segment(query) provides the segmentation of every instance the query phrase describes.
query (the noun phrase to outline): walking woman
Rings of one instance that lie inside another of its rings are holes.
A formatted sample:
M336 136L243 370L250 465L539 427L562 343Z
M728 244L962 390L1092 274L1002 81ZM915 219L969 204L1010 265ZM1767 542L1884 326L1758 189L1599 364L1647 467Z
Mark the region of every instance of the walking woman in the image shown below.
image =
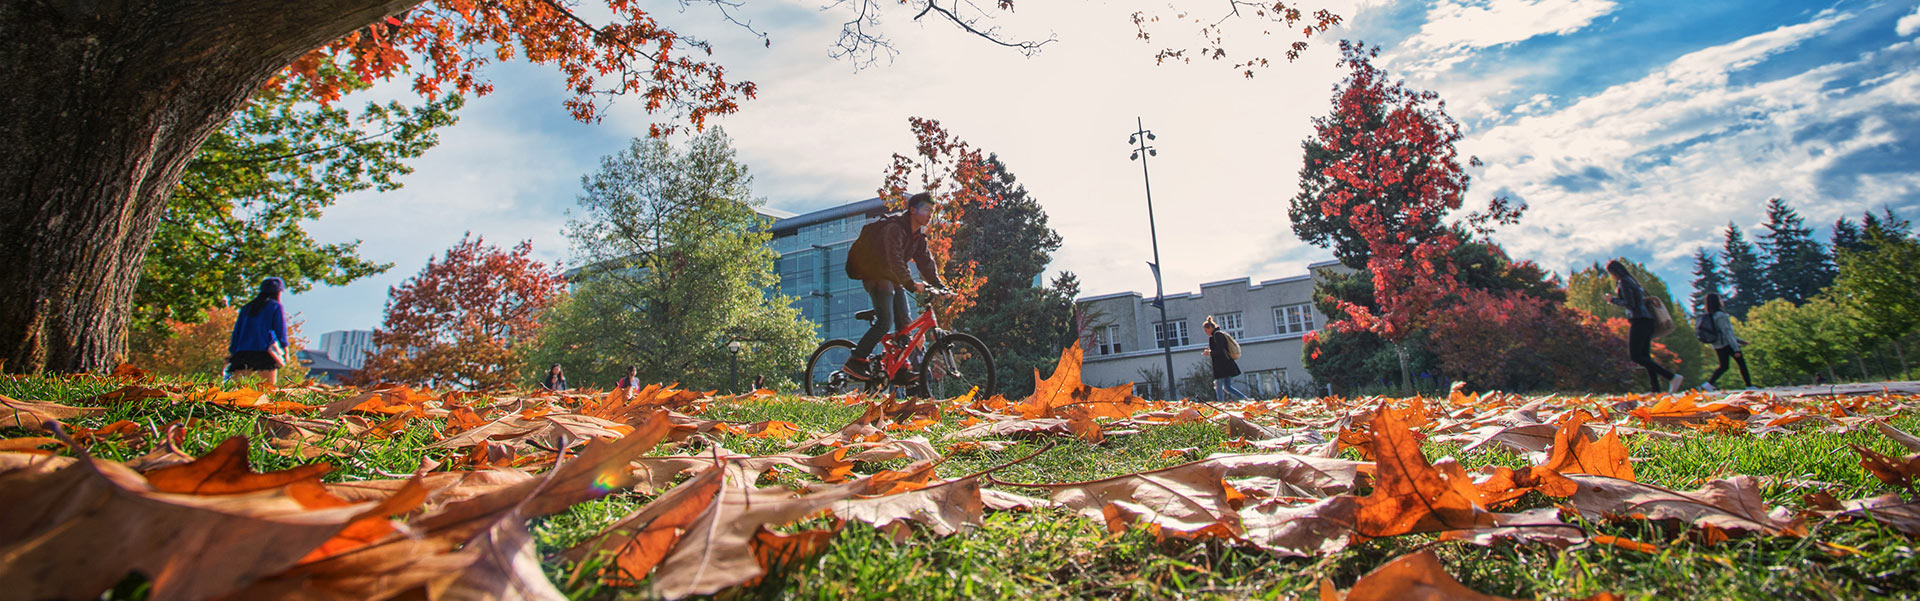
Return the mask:
M1215 383L1215 400L1220 401L1230 400L1226 396L1229 392L1243 400L1248 400L1248 396L1234 387L1233 378L1242 373L1238 365L1232 349L1235 344L1227 333L1220 331L1211 316L1203 321L1202 327L1209 339L1208 348L1202 351L1203 356L1211 357L1211 365Z
M624 377L617 381L616 388L623 388L628 389L629 393L636 393L640 390L641 386L637 376L637 366L629 366Z
M567 382L560 364L556 363L550 366L549 372L541 385L543 389L550 391L564 391L568 389Z
M263 377L268 384L277 384L277 370L285 364L288 344L287 326L283 306L279 303L280 293L285 289L284 281L277 277L267 277L260 284L256 296L239 310L231 336L227 361L229 375L236 378L252 375Z
M1625 307L1629 321L1629 348L1631 361L1646 368L1653 391L1658 392L1661 377L1669 379L1668 392L1677 392L1681 387L1683 378L1660 365L1651 355L1651 345L1653 334L1657 327L1657 317L1649 304L1645 289L1629 272L1624 264L1617 260L1612 260L1606 265L1606 270L1616 283L1615 293L1606 297L1609 303Z
M1738 364L1741 377L1748 388L1753 388L1744 354L1741 350L1740 340L1733 329L1730 315L1722 310L1722 300L1718 294L1709 294L1706 299L1705 308L1715 333L1715 337L1712 344L1718 359L1718 366L1708 379L1707 389L1712 391L1717 385L1717 380L1728 370L1730 358Z

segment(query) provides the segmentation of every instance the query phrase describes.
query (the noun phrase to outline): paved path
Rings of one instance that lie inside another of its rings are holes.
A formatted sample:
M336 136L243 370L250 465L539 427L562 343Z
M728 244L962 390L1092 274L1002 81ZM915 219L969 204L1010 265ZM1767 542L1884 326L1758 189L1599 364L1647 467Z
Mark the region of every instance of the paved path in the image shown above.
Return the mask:
M1758 389L1757 392L1789 397L1838 395L1845 396L1892 393L1897 394L1920 395L1920 381L1898 381L1896 382L1855 383L1831 385L1775 387ZM1725 389L1711 394L1733 394L1743 391L1736 389Z

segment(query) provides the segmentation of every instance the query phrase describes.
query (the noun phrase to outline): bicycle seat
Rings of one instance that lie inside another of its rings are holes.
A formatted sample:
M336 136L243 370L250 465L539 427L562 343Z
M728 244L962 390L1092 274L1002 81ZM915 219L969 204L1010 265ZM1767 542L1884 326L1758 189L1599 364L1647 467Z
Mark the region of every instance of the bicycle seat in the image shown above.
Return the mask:
M873 322L876 318L876 312L871 309L856 312L853 316L855 319L869 322Z

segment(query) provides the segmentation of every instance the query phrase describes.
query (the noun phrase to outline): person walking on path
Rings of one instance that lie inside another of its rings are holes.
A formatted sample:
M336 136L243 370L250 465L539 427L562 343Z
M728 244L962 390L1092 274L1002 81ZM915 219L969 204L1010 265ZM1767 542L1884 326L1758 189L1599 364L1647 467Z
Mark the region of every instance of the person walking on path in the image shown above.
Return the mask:
M842 370L856 379L873 380L879 375L870 373L869 356L882 337L909 323L906 293L944 287L928 247L925 230L938 208L928 193L916 193L907 200L905 213L886 217L865 226L850 249L845 269L850 278L862 281L875 313L874 322L857 343ZM908 269L909 259L917 266L926 283L915 281Z
M541 384L542 388L549 391L564 391L568 389L566 379L562 368L560 364L556 363L551 365L548 374Z
M1615 293L1606 297L1608 302L1625 308L1629 321L1629 346L1630 360L1646 369L1652 390L1658 393L1660 378L1669 379L1668 392L1677 392L1681 387L1683 378L1659 364L1651 355L1651 341L1658 324L1658 319L1643 287L1629 272L1623 263L1612 259L1605 268L1616 283Z
M1208 337L1208 348L1202 351L1203 356L1210 357L1215 386L1215 400L1226 401L1229 392L1243 400L1249 399L1248 395L1234 388L1233 378L1242 373L1237 363L1238 345L1226 332L1220 330L1211 315L1202 322L1203 330Z
M641 387L640 383L637 377L637 366L629 366L624 377L621 378L616 384L616 388L627 388L629 393L637 393Z
M277 384L277 370L284 365L289 345L285 312L278 298L285 287L284 281L277 277L267 277L260 284L256 296L239 310L230 339L227 363L229 375L236 378L250 375L264 377L268 384Z
M1708 294L1704 307L1710 320L1715 334L1712 344L1718 359L1718 368L1709 376L1706 388L1713 391L1717 386L1717 380L1729 369L1729 358L1737 363L1742 379L1748 389L1753 388L1748 367L1741 349L1741 341L1737 336L1732 325L1731 316L1722 309L1722 301L1718 294Z

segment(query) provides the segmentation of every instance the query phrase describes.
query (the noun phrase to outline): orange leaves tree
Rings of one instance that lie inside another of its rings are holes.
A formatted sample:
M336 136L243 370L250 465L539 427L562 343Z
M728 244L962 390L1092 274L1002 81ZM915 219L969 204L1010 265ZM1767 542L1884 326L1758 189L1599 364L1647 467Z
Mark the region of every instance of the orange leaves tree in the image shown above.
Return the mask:
M558 268L530 258L530 244L524 241L508 251L485 243L481 237L466 237L438 259L431 259L418 275L391 289L384 324L372 337L378 349L365 363L361 378L369 382L392 381L478 388L510 384L522 373L526 343L537 333L539 316L561 296L564 283Z
M989 187L992 176L988 163L980 151L946 131L937 120L911 116L909 122L916 140L913 156L894 154L878 196L885 200L890 210L901 211L910 195L928 191L941 206L937 217L927 228L928 249L943 280L956 296L936 306L943 322L951 322L970 308L986 278L977 272L975 261L953 261L954 240L969 207L993 207L998 200Z
M1437 93L1410 89L1371 63L1379 50L1343 40L1341 63L1350 73L1335 89L1331 114L1313 119L1315 134L1303 144L1305 154L1299 195L1291 202L1290 216L1296 235L1309 242L1330 247L1347 267L1366 270L1372 279L1373 302L1364 304L1336 298L1334 304L1344 316L1328 325L1337 332L1369 332L1392 344L1399 358L1402 386L1411 389L1406 340L1430 320L1438 303L1460 288L1449 255L1461 244L1462 226L1446 221L1449 213L1460 208L1470 180L1454 145L1463 137L1457 122L1447 115ZM1496 198L1485 213L1470 214L1466 222L1476 228L1515 221L1520 210Z

